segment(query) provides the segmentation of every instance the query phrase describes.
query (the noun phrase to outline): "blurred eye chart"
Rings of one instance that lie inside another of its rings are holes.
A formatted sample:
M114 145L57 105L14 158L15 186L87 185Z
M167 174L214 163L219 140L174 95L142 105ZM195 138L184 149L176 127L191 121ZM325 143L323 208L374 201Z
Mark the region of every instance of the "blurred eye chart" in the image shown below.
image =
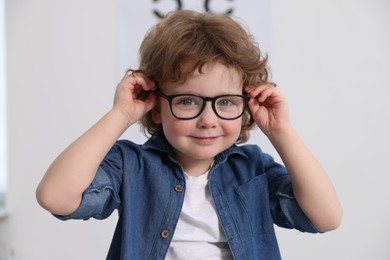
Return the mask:
M144 1L126 0L118 0L117 8L119 14L117 18L118 26L118 58L119 64L118 77L122 76L123 72L129 67L136 68L138 65L138 49L144 36L149 29L169 12L182 9L189 10L194 10L200 12L207 12L230 15L236 18L242 24L249 29L250 33L253 34L261 49L264 54L270 52L270 46L269 42L270 34L270 16L271 0L250 1L248 0L148 0Z

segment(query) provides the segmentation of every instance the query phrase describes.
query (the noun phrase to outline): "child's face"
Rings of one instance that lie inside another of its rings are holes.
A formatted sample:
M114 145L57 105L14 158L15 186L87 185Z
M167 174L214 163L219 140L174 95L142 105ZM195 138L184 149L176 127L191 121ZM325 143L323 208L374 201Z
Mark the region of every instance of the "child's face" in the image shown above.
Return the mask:
M211 163L215 155L226 149L236 142L241 130L241 117L233 120L225 120L218 117L215 113L212 107L212 102L207 102L203 111L198 117L188 120L177 119L171 112L169 102L164 98L160 97L160 110L154 114L154 122L162 124L163 130L167 139L173 147L177 158L186 171L195 164L209 164ZM226 67L220 63L205 64L201 74L196 70L192 76L184 83L175 83L169 82L160 87L160 91L166 95L191 94L207 97L213 97L226 94L233 94L242 95L243 88L240 74L236 70Z

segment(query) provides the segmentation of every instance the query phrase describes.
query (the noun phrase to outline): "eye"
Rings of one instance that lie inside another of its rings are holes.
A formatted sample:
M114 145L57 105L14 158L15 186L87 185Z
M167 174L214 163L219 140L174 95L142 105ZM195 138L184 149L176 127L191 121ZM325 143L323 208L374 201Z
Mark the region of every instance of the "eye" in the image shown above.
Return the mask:
M242 103L243 102L242 97L238 96L223 96L216 100L217 107L218 106L224 107L235 106L240 106Z
M174 105L177 106L195 106L199 104L199 100L196 99L196 98L189 96L177 96L173 101Z
M221 99L218 99L217 105L220 106L229 106L234 105L232 101L232 100L225 98Z

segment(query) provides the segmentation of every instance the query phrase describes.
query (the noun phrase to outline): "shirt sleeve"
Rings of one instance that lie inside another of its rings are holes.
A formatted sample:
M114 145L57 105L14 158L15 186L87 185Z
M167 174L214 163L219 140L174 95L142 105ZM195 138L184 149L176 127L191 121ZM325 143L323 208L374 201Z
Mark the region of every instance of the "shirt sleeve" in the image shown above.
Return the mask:
M122 177L122 163L123 159L122 153L118 146L115 144L106 156L98 169L96 174L90 186L83 192L81 204L77 210L69 215L65 216L53 215L61 220L78 219L82 219L86 220L90 218L100 219L104 219L110 216L115 209L120 209L121 201L119 194L120 194L120 190Z
M263 153L264 170L266 171L268 178L271 213L275 224L284 228L296 229L303 232L313 233L317 233L319 232L302 210L294 196L292 186L291 179L287 172L286 168L282 165L277 163L270 155Z

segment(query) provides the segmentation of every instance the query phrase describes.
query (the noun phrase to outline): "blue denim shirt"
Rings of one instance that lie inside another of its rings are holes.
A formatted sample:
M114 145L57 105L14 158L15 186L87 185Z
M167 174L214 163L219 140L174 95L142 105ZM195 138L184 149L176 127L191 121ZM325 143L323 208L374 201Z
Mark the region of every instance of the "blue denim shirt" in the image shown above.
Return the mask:
M171 146L163 136L154 136L143 145L138 145L126 140L119 141L114 145L101 164L91 185L84 193L81 205L74 213L68 216L58 217L62 219L87 219L91 217L101 219L109 217L115 209L118 209L119 217L107 259L164 259L171 241L182 207L186 186L183 169L175 157ZM262 152L258 146L252 145L233 146L217 155L210 173L209 188L222 226L234 259L263 259L268 260L281 259L273 224L287 228L294 228L304 232L316 233L316 229L302 211L294 198L290 179L284 167L274 161L272 157Z

